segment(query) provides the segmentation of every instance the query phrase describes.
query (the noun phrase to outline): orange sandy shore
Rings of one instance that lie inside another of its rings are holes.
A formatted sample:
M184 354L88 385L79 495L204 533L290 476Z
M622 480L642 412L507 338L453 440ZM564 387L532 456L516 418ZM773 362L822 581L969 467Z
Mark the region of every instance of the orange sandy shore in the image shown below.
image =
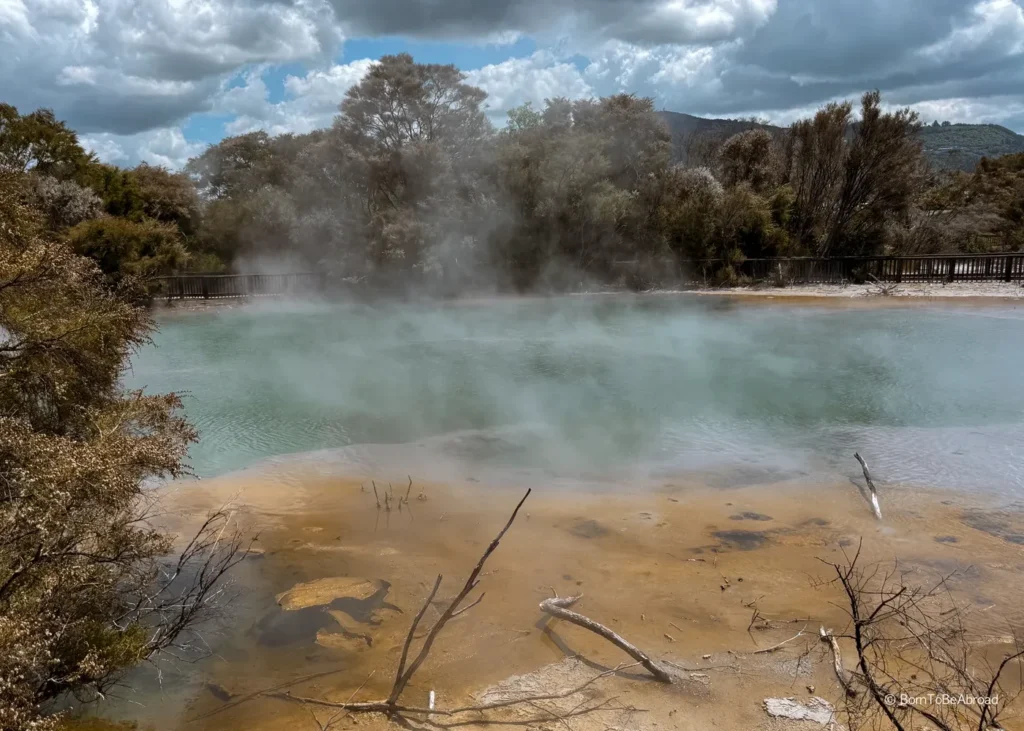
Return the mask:
M828 562L839 561L863 539L862 563L898 559L910 582L923 584L956 570L949 586L968 609L981 652L998 657L1012 629L1021 625L1024 517L972 504L970 496L894 488L882 500L885 521L879 524L854 484L713 489L679 479L642 491L625 486L613 495L536 489L486 567L477 594L487 593L481 604L449 625L403 698L411 704L424 705L429 690L436 690L439 708L467 701L511 676L534 673L548 686L570 665L551 666L577 654L585 664L572 670L580 677L629 660L603 639L565 623L544 624L537 604L550 595L584 594L576 609L617 631L658 659L690 669L680 683L668 688L648 680L640 668L598 682L591 691L645 711L616 716L594 714L566 721L571 729L755 729L786 728L764 714L763 698L817 695L836 703L842 697L827 652L816 636L819 625L843 631L847 622ZM414 484L403 511L378 511L368 476L328 478L293 468L287 473L251 473L174 486L167 495L171 526L185 533L209 509L231 502L242 525L259 532L259 556L246 560L238 577L242 590L217 638L217 656L183 673L191 681L157 692L139 691L134 699L143 705L120 713L160 728L264 730L317 728L306 705L252 694L311 674L331 673L291 687L295 694L338 700L379 698L387 693L409 623L439 573L446 577L427 621L456 593L474 563L506 519L523 492L474 484ZM300 612L283 611L274 597L298 584L334 577L366 578L388 588L373 606L353 600ZM347 716L338 727L388 725L380 716ZM753 654L802 632L807 632L774 653Z

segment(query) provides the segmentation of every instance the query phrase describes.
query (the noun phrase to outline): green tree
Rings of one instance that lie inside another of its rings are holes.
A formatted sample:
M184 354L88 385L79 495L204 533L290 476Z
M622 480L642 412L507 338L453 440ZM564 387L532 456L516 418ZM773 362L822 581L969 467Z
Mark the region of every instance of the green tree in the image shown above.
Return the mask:
M176 226L147 219L137 222L126 218L104 217L80 223L67 233L67 240L77 253L92 258L115 286L126 276L142 279L170 273L186 264L189 256Z
M187 163L185 171L192 179L202 195L210 199L241 198L252 194L264 186L284 186L288 180L288 170L284 160L277 154L273 139L266 132L258 131L224 139L206 149L203 154Z
M369 261L380 267L422 271L428 260L437 263L428 251L456 239L472 247L480 235L477 226L484 212L480 184L486 148L493 131L482 108L486 93L465 83L466 76L453 65L418 64L407 54L383 57L358 84L348 90L324 144L358 202L358 208L365 212L363 232L356 237L365 241ZM346 206L353 213L356 206Z
M862 97L861 120L853 123L851 103L828 104L810 120L801 120L791 127L786 148L783 179L794 189L794 201L791 229L794 239L807 250L822 256L875 253L884 247L886 222L906 215L920 189L923 167L922 151L917 136L920 126L916 113L906 109L886 113L881 110L880 93L868 92Z
M774 157L774 140L771 134L763 129L751 129L734 135L726 140L719 151L722 179L725 184L730 186L745 183L757 192L763 192L773 184L777 166Z
M103 210L110 215L127 218L137 222L147 219L173 224L186 236L193 235L197 231L201 217L200 199L192 180L184 173L173 173L164 168L143 163L133 169L121 169L111 165L95 164L89 166L81 175L84 184L97 192L103 203Z
M76 133L56 118L51 110L41 109L26 115L21 115L16 108L8 104L0 103L0 171L14 171L23 172L31 169L39 174L68 179L77 175L95 159L80 146Z

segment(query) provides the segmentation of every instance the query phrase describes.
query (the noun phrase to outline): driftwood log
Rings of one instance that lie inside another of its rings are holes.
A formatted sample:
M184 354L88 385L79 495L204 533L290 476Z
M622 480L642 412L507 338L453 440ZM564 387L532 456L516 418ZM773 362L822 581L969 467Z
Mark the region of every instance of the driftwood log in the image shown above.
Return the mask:
M621 649L629 655L646 669L659 681L665 683L672 683L672 676L659 666L644 652L612 630L579 613L571 611L569 607L573 606L583 595L563 598L553 597L540 603L540 609L547 614L571 623L588 630L602 637Z

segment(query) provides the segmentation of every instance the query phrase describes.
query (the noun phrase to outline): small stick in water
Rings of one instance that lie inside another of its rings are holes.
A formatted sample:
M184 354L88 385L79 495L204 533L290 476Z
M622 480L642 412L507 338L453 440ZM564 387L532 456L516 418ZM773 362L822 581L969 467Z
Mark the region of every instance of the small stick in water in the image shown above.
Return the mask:
M377 509L380 510L381 508L381 504L379 498L379 497L375 483L375 481L372 481L373 488L377 505Z
M848 696L855 698L856 694L843 667L841 652L838 643L830 630L826 630L822 625L819 630L821 640L829 645L833 660L833 666L836 677L844 689Z
M871 502L874 513L878 520L882 520L882 516L881 512L876 488L871 478L868 467L864 459L856 452L854 456L860 464L862 468L863 474L871 494Z
M408 503L409 499L409 497L413 483L412 479L410 474L409 479L409 484L407 490L407 492L404 499L404 502Z

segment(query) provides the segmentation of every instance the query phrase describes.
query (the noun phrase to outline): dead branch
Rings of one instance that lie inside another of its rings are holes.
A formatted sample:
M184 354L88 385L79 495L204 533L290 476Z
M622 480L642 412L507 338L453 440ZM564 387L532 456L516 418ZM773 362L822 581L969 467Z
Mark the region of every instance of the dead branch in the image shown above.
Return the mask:
M1001 727L1000 719L1015 697L1007 691L1024 680L1024 648L1020 643L993 669L977 651L964 622L964 609L954 601L948 582L952 575L940 577L934 585L922 587L906 584L897 563L887 566L880 564L862 568L858 565L859 551L844 564L829 564L835 572L835 582L845 594L851 629L844 635L854 646L857 671L848 675L843 672L836 638L822 627L821 637L832 649L836 671L847 692L845 707L850 729L881 725L903 731L924 726L942 731L985 731ZM1006 675L1011 666L1020 669L1022 675L1008 689ZM968 698L972 701L950 703L932 699L945 697Z
M821 640L829 645L830 652L833 659L833 666L836 677L842 686L845 692L848 696L857 695L851 686L845 670L844 670L841 652L837 642L831 631L821 626L819 630Z
M268 689L253 692L235 698L211 711L186 719L186 723L195 723L221 713L260 696L268 696L292 686L297 685L313 680L344 672L344 668L304 675Z
M209 654L209 650L198 631L203 624L217 617L220 610L226 602L225 594L230 584L226 578L232 569L247 557L258 536L247 537L241 528L233 527L234 512L225 507L211 513L180 553L176 561L156 567L156 574L150 587L133 598L125 612L113 620L115 627L124 627L133 622L149 628L151 632L146 648L146 659L153 661L176 650L198 657Z
M261 695L311 706L328 708L349 713L379 713L409 725L406 716L420 716L420 721L434 727L446 728L467 725L515 724L527 725L557 721L590 713L636 709L612 705L614 698L595 703L582 703L565 712L539 706L540 702L569 698L599 680L630 666L620 666L596 675L579 686L557 693L535 694L493 702L446 709L434 707L432 701L428 707L401 704L399 700L415 673L426 659L435 640L447 622L479 604L484 594L465 607L459 607L478 584L484 565L516 518L521 507L530 494L529 489L516 507L508 521L484 552L458 594L453 598L427 633L422 645L412 661L408 662L413 642L417 639L416 631L437 594L443 579L440 574L413 620L405 639L391 691L387 699L361 702L339 702L295 695L275 689ZM543 715L512 721L480 717L484 713L523 705L534 707ZM651 660L637 650L642 657L637 660L646 666ZM462 714L475 714L472 719L458 719ZM452 719L445 723L433 719L439 718ZM327 727L340 716L336 715L328 722ZM386 503L390 494L385 493Z
M418 654L406 669L404 663L400 663L392 691L388 699L388 703L395 703L415 673L426 658L433 644L444 625L451 619L467 596L478 585L478 578L486 561L497 547L501 539L512 525L521 507L533 490L529 489L517 505L508 521L485 551L467 579L462 589L446 608L429 632ZM415 622L409 633L409 638L415 633ZM437 581L438 587L442 578L439 574ZM412 641L407 638L407 644Z
M871 502L874 513L879 520L882 520L882 517L876 488L871 478L868 467L865 461L859 454L855 452L854 456L861 465L864 477L871 494Z
M875 288L867 290L868 296L892 296L896 294L900 291L900 286L897 282L887 283L883 282L873 275L867 274L875 283Z
M416 632L439 590L443 579L439 574L426 599L415 616L406 635L391 691L387 699L353 702L354 695L344 702L295 695L279 686L256 695L300 703L306 706L332 709L337 712L323 725L313 712L316 723L326 729L346 713L380 713L407 727L411 727L409 716L418 716L415 722L437 728L450 728L469 725L530 725L548 723L597 712L619 711L638 712L639 708L613 705L615 697L598 702L583 701L567 711L541 706L542 702L569 698L601 679L633 665L621 665L596 675L580 685L561 692L542 694L530 694L498 701L447 709L434 707L432 690L428 707L401 704L400 699L415 673L426 659L434 642L448 621L466 612L481 602L483 594L465 607L460 607L479 582L484 565L514 521L531 491L527 490L507 522L487 548L471 572L461 590L450 602L424 636L424 641L413 659L409 662L413 642L419 638ZM566 609L555 606L558 615L571 621L599 633L625 650L663 682L671 682L668 674L653 664L649 657L606 628ZM520 706L529 706L538 710L542 715L524 719L489 718L480 714ZM577 599L559 600L569 606ZM472 718L460 719L463 714L474 714Z
M791 642L805 635L804 630L806 627L799 631L796 635L773 646L755 651L753 654L767 654L776 651Z
M656 665L647 654L610 629L592 620L585 616L569 610L583 595L573 597L559 598L555 597L544 600L539 606L542 611L552 616L569 622L595 633L604 638L624 651L645 667L659 682L672 683L672 676Z

